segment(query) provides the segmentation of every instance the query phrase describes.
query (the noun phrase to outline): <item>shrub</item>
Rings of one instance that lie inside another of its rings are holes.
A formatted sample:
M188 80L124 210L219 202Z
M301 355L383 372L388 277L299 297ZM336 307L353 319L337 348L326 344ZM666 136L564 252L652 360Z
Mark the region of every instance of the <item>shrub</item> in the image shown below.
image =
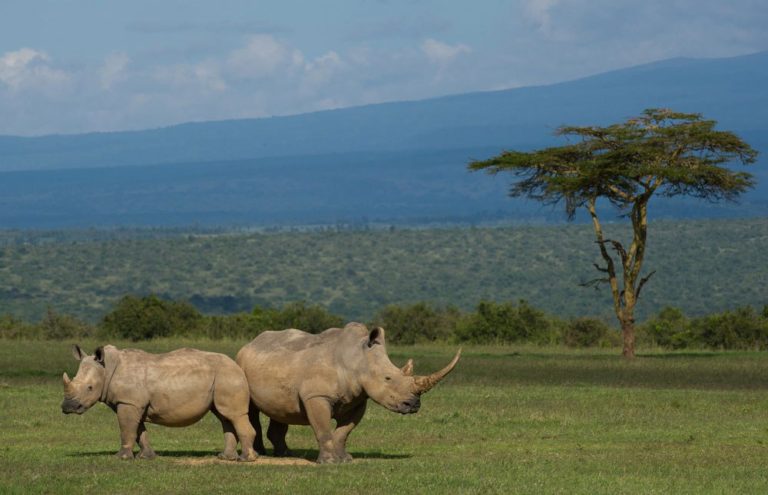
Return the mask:
M611 331L610 327L603 321L596 318L584 317L570 320L565 326L563 333L563 341L568 347L574 347L611 346L613 343L610 338L612 332L618 337L618 333Z
M454 332L461 313L454 307L436 308L425 302L421 302L408 306L390 305L378 312L371 326L381 326L386 330L388 341L400 344L413 344L417 342L431 342L448 339Z
M200 326L200 336L206 337L212 339L230 338L251 340L263 331L267 329L262 320L249 313L237 313L230 315L225 315L209 316L205 318L205 322Z
M654 317L649 320L638 328L639 332L648 336L652 343L665 348L678 349L693 347L697 345L695 337L692 332L690 322L680 309L673 307L665 307Z
M60 314L49 307L44 317L38 325L39 329L38 335L43 338L57 340L72 338L78 339L93 336L95 332L92 326L70 315Z
M40 330L39 326L33 326L9 314L0 315L0 337L3 338L13 339L24 338L40 338Z
M483 301L479 303L475 312L467 315L461 319L456 328L456 336L458 340L473 343L508 343L524 341L538 343L555 343L558 339L558 334L556 326L543 312L530 306L526 301L521 300L518 305L510 302L502 303Z
M129 295L122 298L113 310L104 317L101 323L101 329L104 336L124 338L136 341L162 337L191 335L195 333L203 319L202 315L190 303L163 300L154 295L139 297Z
M345 320L341 317L330 313L323 307L319 305L308 305L303 301L286 304L280 309L265 309L258 307L254 308L252 315L257 320L253 326L262 330L279 330L291 328L299 329L311 333L318 333L330 328L343 326Z
M693 320L691 324L693 334L697 341L707 347L714 349L768 349L768 320L760 315L751 307L747 306L731 311L707 316Z

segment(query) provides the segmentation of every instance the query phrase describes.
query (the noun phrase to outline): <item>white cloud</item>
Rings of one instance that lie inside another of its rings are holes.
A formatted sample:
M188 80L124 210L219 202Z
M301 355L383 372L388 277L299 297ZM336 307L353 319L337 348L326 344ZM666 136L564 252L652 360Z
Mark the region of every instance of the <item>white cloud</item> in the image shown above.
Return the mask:
M172 87L180 88L197 89L205 91L221 92L228 89L228 85L220 73L219 65L215 61L207 60L194 64L177 64L169 66L161 66L155 69L154 74L154 78L158 81Z
M424 41L421 46L421 50L431 62L442 65L448 64L461 54L467 54L472 52L470 47L462 43L451 45L429 38Z
M551 10L558 4L560 0L528 0L525 4L524 9L525 15L537 25L537 29L543 33L548 34L551 32Z
M43 88L55 86L69 81L70 77L66 72L53 68L49 63L50 57L44 52L28 48L22 48L16 51L7 52L0 57L0 81L13 90L22 90L34 88Z
M346 66L339 54L334 51L331 51L305 64L304 68L306 80L313 84L322 84L329 81L340 71Z
M250 79L258 79L272 76L280 70L300 67L303 63L304 58L301 52L290 48L270 35L261 34L249 37L245 46L230 52L226 64L229 72L237 76Z
M102 89L107 90L111 89L113 85L125 79L126 75L126 69L130 63L130 59L128 55L124 53L113 53L106 58L100 70L100 84Z

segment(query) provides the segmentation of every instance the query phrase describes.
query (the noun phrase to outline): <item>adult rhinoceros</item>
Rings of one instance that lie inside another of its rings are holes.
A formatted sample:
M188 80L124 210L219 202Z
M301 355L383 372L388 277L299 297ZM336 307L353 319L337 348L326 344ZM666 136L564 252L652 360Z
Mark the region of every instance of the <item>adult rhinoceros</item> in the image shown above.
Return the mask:
M253 447L255 432L248 418L249 399L248 388L243 371L231 358L222 354L189 349L182 349L163 354L151 354L135 349L120 350L110 345L98 348L93 355L86 355L79 346L73 344L72 353L80 363L76 376L70 380L67 373L63 374L65 397L61 407L65 414L73 413L82 414L98 401L104 402L117 413L121 439L121 450L115 455L123 459L134 459L133 448L137 441L140 447L139 458L152 459L156 455L149 442L144 422L168 426L185 426L195 423L211 410L222 423L225 439L225 447L219 458L247 461L257 459ZM238 437L241 443L241 456L237 456L236 446Z
M333 328L316 335L294 329L264 332L242 348L236 356L236 361L244 370L248 381L252 403L250 415L252 423L256 430L256 450L263 454L264 448L258 415L260 410L270 418L267 436L274 446L275 455L290 455L285 440L288 424L312 425L319 447L318 463L346 462L352 459L346 451L346 442L349 434L361 421L369 398L388 409L403 414L416 413L420 406L420 396L429 390L453 369L460 356L460 350L445 368L429 376L413 376L413 363L410 359L402 369L396 367L389 359L385 345L385 331L380 327L369 331L363 324L351 323L342 328ZM336 419L336 429L332 429L331 418Z

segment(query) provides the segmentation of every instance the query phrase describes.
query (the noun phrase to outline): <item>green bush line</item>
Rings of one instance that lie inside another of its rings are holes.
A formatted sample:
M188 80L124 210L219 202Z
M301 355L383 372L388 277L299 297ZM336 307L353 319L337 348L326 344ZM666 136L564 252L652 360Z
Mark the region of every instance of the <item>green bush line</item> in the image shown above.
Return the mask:
M314 333L344 324L344 319L319 305L310 305L302 301L290 303L278 308L255 307L252 312L223 315L204 315L188 302L163 299L155 295L140 296L126 295L95 325L49 308L39 323L29 323L9 315L0 316L0 338L54 340L92 338L140 341L168 337L220 339L249 339L266 330L296 328ZM439 306L424 302L407 305L388 305L377 312L368 325L385 327L390 342L403 345L432 342L482 344L527 343L541 345L565 345L571 347L612 347L620 345L621 339L618 331L600 318L584 317L565 320L548 314L521 300L517 302L480 301L474 311L463 311L453 306ZM748 349L763 350L768 348L768 305L759 313L749 305L732 310L689 319L679 308L667 307L638 327L637 338L640 346L672 349Z

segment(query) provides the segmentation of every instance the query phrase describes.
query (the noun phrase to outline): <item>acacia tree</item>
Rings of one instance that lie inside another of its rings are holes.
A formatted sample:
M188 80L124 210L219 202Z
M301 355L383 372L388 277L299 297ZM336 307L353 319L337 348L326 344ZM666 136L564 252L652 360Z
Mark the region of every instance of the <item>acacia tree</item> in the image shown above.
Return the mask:
M733 133L715 129L716 121L703 119L700 114L675 112L668 109L647 109L639 117L606 127L590 126L563 126L555 134L570 138L568 144L529 152L507 151L491 159L469 163L469 170L484 170L489 173L510 172L515 178L510 190L512 197L525 197L551 204L564 204L568 219L572 220L578 209L585 208L590 215L603 265L594 264L601 276L583 285L597 286L605 282L610 286L615 314L620 324L623 338L623 355L629 359L635 356L634 312L641 290L655 272L641 276L647 244L647 218L649 201L655 195L670 197L681 195L712 201L733 201L754 184L751 174L732 170L724 165L737 161L745 165L753 163L758 153ZM632 238L628 245L605 236L598 212L598 200L606 202L631 221Z

